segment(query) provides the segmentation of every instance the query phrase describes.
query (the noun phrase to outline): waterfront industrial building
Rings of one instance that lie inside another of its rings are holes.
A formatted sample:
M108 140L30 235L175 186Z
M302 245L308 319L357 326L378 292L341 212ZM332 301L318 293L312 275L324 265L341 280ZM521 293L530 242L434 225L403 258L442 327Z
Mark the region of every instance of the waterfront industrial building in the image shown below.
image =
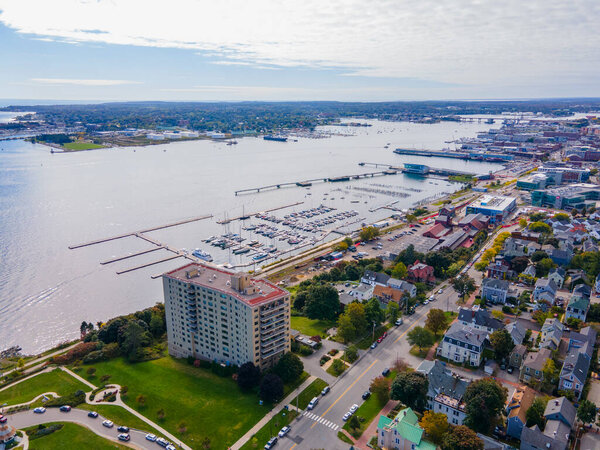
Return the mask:
M192 357L229 365L234 364L239 366L249 361L262 369L272 367L284 353L290 350L290 297L288 292L264 280L252 279L245 273L235 273L204 264L193 263L163 274L163 283L169 353L176 357Z
M482 214L490 218L490 223L494 224L502 222L516 207L516 198L512 197L508 197L491 195L485 195L468 205L466 209L466 214Z

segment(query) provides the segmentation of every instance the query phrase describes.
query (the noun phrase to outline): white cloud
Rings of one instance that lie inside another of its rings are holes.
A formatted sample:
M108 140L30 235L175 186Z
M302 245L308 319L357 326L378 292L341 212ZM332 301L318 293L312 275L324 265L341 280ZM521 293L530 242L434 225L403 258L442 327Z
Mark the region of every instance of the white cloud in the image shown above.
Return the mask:
M112 86L132 84L142 84L136 81L122 80L98 79L75 79L53 78L33 78L29 80L37 84L52 85L68 85L91 86Z
M596 86L600 67L600 1L528 0L483 1L479 0L301 0L200 0L139 0L117 1L59 0L0 0L0 22L20 32L57 40L190 49L217 57L219 64L251 64L261 67L337 67L350 74L373 77L417 78L450 83L494 86L500 83L536 86L540 81L558 84L577 83L582 79Z

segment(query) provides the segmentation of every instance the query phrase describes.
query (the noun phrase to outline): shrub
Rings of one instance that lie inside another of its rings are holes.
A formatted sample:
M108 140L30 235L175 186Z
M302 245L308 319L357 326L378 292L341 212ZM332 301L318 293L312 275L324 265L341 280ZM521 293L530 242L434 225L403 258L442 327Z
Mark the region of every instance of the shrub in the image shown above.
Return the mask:
M512 314L513 312L512 308L506 305L505 304L502 308L502 312L508 314Z
M46 426L42 424L38 426L38 428L34 430L29 430L27 433L29 440L34 440L48 435L63 428L64 424L57 423Z
M89 364L101 361L105 359L106 359L104 354L102 350L97 350L91 352L84 357L82 361L86 364Z
M68 395L51 399L46 402L45 405L47 407L55 407L59 406L68 405L72 407L78 406L80 404L85 403L85 393L81 390L80 390Z
M299 351L300 355L304 356L308 356L312 354L313 354L313 350L309 347L304 345L301 345Z
M333 349L329 351L328 354L332 356L334 356L340 351L337 349Z
M111 343L106 345L105 345L102 350L103 354L104 354L105 358L110 359L118 357L121 353L119 345L116 343Z
M91 377L93 377L95 375L96 371L97 370L93 367L89 367L86 371L87 374Z
M93 351L98 349L98 342L85 342L79 344L75 347L65 354L55 356L50 359L50 362L56 364L61 365L65 365L70 363L78 359L83 359L87 355Z

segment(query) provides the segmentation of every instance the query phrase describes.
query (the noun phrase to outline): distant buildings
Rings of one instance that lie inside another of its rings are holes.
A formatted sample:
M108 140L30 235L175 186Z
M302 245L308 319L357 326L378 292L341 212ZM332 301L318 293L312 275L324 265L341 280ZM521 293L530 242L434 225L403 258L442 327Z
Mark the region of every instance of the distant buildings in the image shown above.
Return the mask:
M288 292L264 280L252 279L245 273L234 273L203 264L193 263L163 274L163 283L169 353L176 357L192 357L227 364L241 365L249 361L263 369L272 367L284 353L290 350L290 297Z
M395 279L384 273L375 272L368 270L366 270L361 279L361 283L367 284L374 287L379 286L387 287L399 290L408 293L410 297L415 297L417 294L416 286L406 281Z
M508 197L491 195L486 194L479 199L466 206L466 214L482 214L485 216L489 217L490 223L494 224L502 222L516 207L516 198L512 197Z

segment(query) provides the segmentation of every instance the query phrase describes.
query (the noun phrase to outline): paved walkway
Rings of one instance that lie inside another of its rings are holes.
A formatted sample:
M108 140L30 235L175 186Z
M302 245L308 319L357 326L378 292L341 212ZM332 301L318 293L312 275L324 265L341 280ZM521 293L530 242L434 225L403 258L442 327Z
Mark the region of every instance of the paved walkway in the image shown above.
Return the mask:
M54 356L56 356L67 352L79 344L80 344L79 340L78 342L55 352L39 357L28 362L20 369L16 368L3 373L3 377L11 373L16 370L23 370L24 373L28 373L32 371L45 364L46 364L47 360Z
M377 434L377 427L379 420L380 415L386 415L399 403L394 400L389 400L379 413L377 414L368 427L363 433L356 443L356 445L361 449L366 449L370 448L367 445L373 436Z
M311 384L317 377L311 376L306 380L298 388L293 391L275 407L247 432L235 443L229 448L232 450L237 450L243 446L249 440L279 412L279 408L292 403L292 400Z
M14 387L16 385L25 381L42 373L50 372L56 369L54 368L49 368L51 367L48 368L43 370L39 372L29 376L21 379L15 382L1 388L0 387L0 392L7 389Z

